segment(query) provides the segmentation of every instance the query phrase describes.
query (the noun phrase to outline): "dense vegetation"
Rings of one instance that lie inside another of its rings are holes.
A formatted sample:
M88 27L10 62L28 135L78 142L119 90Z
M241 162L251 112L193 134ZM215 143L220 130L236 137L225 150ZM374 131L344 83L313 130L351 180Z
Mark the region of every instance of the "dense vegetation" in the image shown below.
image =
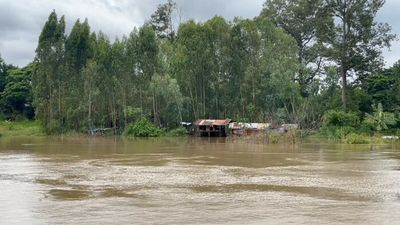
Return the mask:
M121 132L142 136L152 136L161 128L173 128L183 121L192 121L199 118L230 118L240 121L283 123L298 123L303 128L315 129L321 127L325 133L335 136L346 135L359 130L366 132L381 132L399 127L400 107L400 62L385 70L381 49L389 46L395 35L391 34L389 25L375 22L375 16L385 1L380 0L268 0L259 16L253 19L236 19L229 21L217 16L205 22L185 21L175 31L173 21L176 5L171 1L159 6L149 21L139 28L134 28L129 35L112 41L102 32L96 33L91 31L88 21L77 20L69 34L65 33L65 19L52 11L40 35L34 62L24 68L16 68L0 61L1 116L7 119L36 118L47 133L61 133L69 131L85 132L96 127L112 127L116 133ZM151 127L149 120L155 125Z

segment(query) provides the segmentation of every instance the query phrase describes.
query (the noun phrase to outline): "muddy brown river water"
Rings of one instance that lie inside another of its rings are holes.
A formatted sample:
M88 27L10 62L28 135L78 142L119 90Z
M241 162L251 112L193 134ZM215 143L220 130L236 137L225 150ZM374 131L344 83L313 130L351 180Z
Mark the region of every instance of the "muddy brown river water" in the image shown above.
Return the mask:
M260 145L220 139L203 139L191 138L173 139L125 140L101 138L0 138L0 224L247 224L400 224L400 145L361 145L357 146L334 144L313 140L298 145Z

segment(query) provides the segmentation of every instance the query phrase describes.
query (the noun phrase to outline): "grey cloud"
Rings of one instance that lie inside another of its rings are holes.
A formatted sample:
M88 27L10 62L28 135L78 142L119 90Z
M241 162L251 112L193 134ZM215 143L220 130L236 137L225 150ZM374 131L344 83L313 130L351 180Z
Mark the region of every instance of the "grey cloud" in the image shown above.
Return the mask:
M32 61L35 55L35 53L36 43L29 40L19 39L15 39L13 40L8 40L1 43L0 48L3 48L7 51L4 51L4 55L8 55L8 58L6 58L6 63L11 63L15 65L26 65ZM4 57L2 51L2 57ZM28 49L29 51L26 50Z
M191 1L179 0L177 3L182 10L183 15L186 19L190 18L194 18L198 20L206 20L216 15L222 16L228 19L232 19L237 16L247 18L251 18L258 15L261 11L264 0L254 0L250 1L246 0L239 0L231 1L221 0Z
M383 52L383 54L385 58L385 62L387 67L393 66L392 65L400 60L400 41L397 40L392 43L392 47L389 49L385 49Z
M400 35L400 15L398 11L399 8L400 10L400 1L396 0L387 0L385 5L383 7L379 12L377 16L377 20L380 22L384 22L389 24L392 28L392 32L398 35ZM391 66L400 59L400 41L397 40L392 43L392 46L390 50L386 49L384 49L383 54L385 58L385 61L387 66Z

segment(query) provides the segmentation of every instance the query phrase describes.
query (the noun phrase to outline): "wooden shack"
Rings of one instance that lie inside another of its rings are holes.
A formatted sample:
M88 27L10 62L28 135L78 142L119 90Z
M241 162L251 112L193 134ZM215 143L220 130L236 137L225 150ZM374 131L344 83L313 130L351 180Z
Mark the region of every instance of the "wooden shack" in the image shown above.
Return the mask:
M226 137L229 132L228 133L228 128L229 124L231 121L230 119L220 120L222 119L217 120L213 119L202 119L195 121L193 124L195 133L197 136L206 137Z

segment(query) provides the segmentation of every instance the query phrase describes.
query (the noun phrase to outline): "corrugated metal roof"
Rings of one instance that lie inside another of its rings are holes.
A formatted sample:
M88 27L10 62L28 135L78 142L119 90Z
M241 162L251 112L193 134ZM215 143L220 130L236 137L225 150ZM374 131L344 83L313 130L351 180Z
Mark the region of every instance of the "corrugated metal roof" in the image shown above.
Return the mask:
M194 122L194 125L199 126L227 126L231 121L230 119L220 120L222 119L217 120L211 119L201 119Z

